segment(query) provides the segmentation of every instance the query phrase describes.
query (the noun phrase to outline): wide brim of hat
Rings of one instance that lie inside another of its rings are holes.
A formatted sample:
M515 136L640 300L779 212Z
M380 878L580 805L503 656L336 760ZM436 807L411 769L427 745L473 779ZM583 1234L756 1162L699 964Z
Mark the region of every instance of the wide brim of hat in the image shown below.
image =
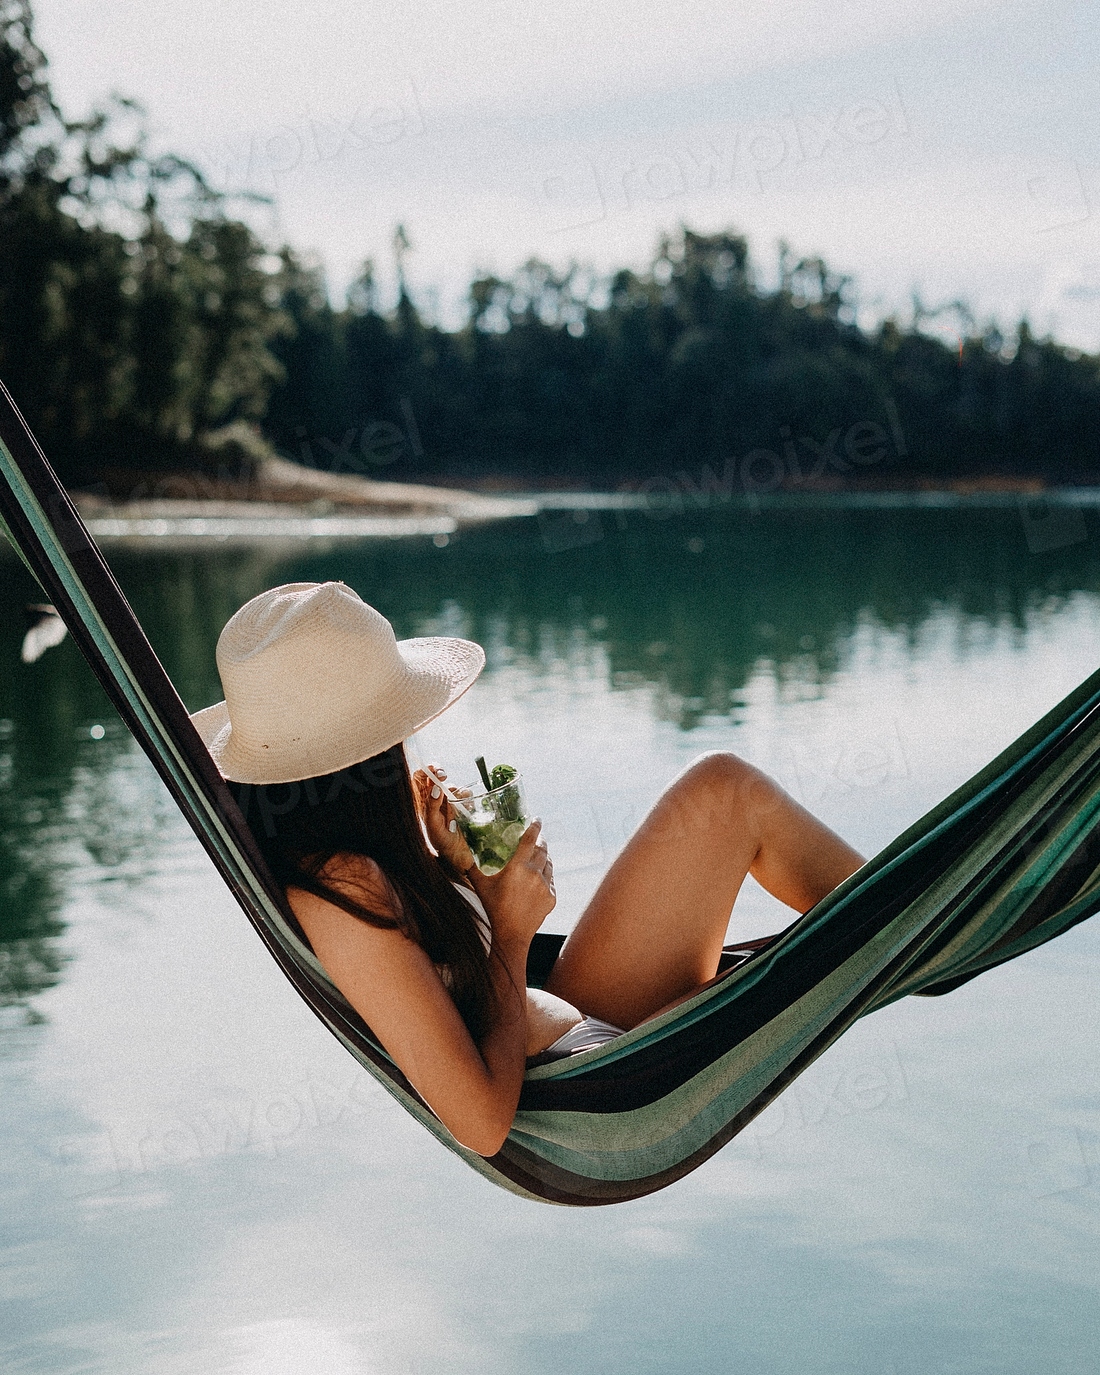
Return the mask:
M293 742L279 742L274 750L249 748L235 736L225 700L193 713L190 718L223 777L237 783L278 784L327 775L352 766L389 749L435 719L468 690L483 669L486 655L478 643L452 637L421 637L396 643L406 671L351 729L326 731L321 724L313 737L303 736Z

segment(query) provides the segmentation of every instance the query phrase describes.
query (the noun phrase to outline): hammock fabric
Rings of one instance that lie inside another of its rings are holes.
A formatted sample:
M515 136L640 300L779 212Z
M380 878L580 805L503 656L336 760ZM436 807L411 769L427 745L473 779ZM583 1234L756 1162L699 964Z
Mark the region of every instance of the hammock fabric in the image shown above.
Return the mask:
M856 1019L907 994L938 995L1051 939L1100 909L1100 672L1090 678L1015 743L777 938L728 952L720 980L674 1010L596 1049L528 1070L510 1138L495 1158L484 1159L458 1145L410 1086L290 927L282 897L268 875L242 818L109 569L9 396L0 385L0 516L13 543L56 607L123 718L147 754L274 958L309 1006L350 1052L437 1138L485 1177L522 1196L569 1205L606 1204L647 1195L692 1171L740 1131ZM531 982L546 975L561 938L540 937L532 951Z

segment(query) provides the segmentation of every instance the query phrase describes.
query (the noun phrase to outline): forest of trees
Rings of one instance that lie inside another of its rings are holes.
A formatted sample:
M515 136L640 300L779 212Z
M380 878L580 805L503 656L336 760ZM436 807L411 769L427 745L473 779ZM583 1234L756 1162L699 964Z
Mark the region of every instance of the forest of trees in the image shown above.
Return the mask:
M28 0L0 0L0 374L67 484L105 483L119 490L178 471L246 474L251 446L225 440L251 424L279 453L322 467L396 479L610 487L687 467L798 450L817 476L840 482L938 480L995 475L1038 475L1055 482L1100 481L1100 360L1034 336L1023 320L1010 338L974 324L963 304L952 305L959 342L947 343L926 328L930 312L859 329L851 283L816 258L800 259L782 248L778 286L760 286L744 238L733 232L705 235L685 229L660 243L646 271L619 271L607 279L531 261L507 280L487 276L471 282L467 322L450 331L426 319L411 297L402 268L410 242L400 226L394 236L400 291L395 309L382 309L369 261L342 306L330 302L322 273L289 247L266 245L187 160L149 152L136 106L121 100L80 120L66 119L51 94ZM871 470L876 435L890 435L890 466Z

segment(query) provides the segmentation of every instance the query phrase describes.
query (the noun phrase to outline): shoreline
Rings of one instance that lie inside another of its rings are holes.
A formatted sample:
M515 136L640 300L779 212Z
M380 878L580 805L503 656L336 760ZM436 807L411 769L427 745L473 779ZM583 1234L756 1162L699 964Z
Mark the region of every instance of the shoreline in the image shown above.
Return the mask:
M165 499L116 503L76 501L91 535L103 546L154 549L239 545L431 538L441 546L462 529L494 522L578 513L637 513L652 520L724 510L748 513L844 510L1032 510L1043 507L1100 510L1100 487L1086 488L1054 488L1032 492L1008 491L899 490L836 492L778 492L705 498L685 493L530 492L489 499L470 493L470 500L441 502L435 510L322 508L322 503L284 503Z
M533 503L511 499L485 499L473 493L463 500L450 499L432 506L413 502L343 505L316 500L304 503L207 499L163 499L113 502L76 495L73 500L92 537L105 547L122 546L167 548L210 544L298 543L316 540L350 540L431 537L444 542L461 527L536 515Z
M1002 478L962 479L936 487L919 485L842 486L832 483L754 493L719 484L703 490L659 477L619 491L473 489L371 480L357 475L323 473L280 458L267 458L250 484L214 482L199 475L178 474L159 480L161 494L122 500L95 492L73 492L72 497L93 538L104 547L140 550L238 546L264 546L427 538L444 547L459 530L493 522L551 516L556 527L567 512L577 513L579 524L591 513L636 512L653 519L720 510L747 512L833 510L1027 510L1043 506L1100 510L1100 487L1046 487L1039 479Z

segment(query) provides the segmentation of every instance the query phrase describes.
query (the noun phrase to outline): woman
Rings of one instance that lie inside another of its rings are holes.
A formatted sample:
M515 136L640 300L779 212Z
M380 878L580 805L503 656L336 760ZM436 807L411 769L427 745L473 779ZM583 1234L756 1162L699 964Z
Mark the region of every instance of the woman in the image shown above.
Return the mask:
M552 865L538 820L529 825L512 860L494 877L480 874L458 830L447 795L422 770L410 775L402 742L466 692L484 666L484 651L469 641L441 637L397 642L390 624L343 583L291 584L260 594L234 614L219 638L217 658L226 700L192 717L221 772L233 784L243 813L311 947L326 971L422 1097L460 1143L483 1156L497 1153L511 1128L528 1057L565 1055L616 1036L690 996L714 978L733 903L747 873L801 914L861 865L862 857L751 765L726 752L703 755L670 784L614 862L561 951L543 991L525 989L526 959L533 936L556 902Z

